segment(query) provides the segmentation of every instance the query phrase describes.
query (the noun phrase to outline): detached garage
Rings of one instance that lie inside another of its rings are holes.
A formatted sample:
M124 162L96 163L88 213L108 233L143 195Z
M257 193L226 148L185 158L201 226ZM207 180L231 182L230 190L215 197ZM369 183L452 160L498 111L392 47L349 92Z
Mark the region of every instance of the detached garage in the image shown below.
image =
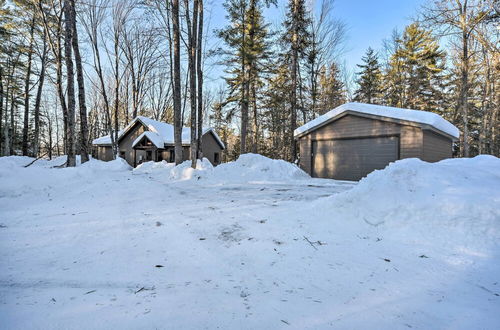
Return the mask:
M400 159L416 157L429 162L435 162L452 156L452 144L459 136L459 132L456 127L435 113L360 103L347 103L309 122L295 130L294 134L299 146L300 155L299 160L300 167L313 177L330 178L341 180L359 180L374 170L385 168L389 163Z

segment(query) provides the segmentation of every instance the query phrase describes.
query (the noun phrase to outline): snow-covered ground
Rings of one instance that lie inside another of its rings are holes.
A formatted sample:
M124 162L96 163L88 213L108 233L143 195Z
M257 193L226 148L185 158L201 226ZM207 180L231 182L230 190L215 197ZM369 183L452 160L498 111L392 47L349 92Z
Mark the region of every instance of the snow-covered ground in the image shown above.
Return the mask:
M500 160L489 156L449 160L431 164L414 159L400 161L370 175L358 184L330 180L312 179L293 165L255 155L246 155L236 162L213 168L205 161L194 171L187 162L177 167L164 163L147 163L134 170L120 160L107 163L94 160L76 168L52 168L65 160L39 161L24 169L32 159L20 157L0 158L0 329L7 329L311 329L333 328L338 329L499 329L500 322Z

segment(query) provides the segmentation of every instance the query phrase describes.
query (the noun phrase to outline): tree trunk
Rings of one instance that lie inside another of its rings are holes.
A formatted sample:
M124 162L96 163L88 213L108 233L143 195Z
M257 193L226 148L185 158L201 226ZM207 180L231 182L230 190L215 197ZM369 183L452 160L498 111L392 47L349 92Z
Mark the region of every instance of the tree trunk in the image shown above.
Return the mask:
M248 108L249 104L248 99L249 93L249 89L247 73L246 56L246 6L242 9L243 13L241 31L242 35L241 58L241 74L243 79L242 84L241 116L241 137L240 154L243 154L247 152L247 141L248 119Z
M182 142L181 138L182 132L181 107L181 95L180 60L180 37L179 14L179 0L172 0L172 10L174 49L173 65L174 77L173 90L174 112L174 141L175 163L179 165L182 161Z
M68 112L67 133L67 160L66 167L72 167L76 166L74 135L75 131L75 101L74 78L74 72L72 56L72 43L73 35L72 8L70 0L64 0L64 19L65 31L64 36L65 42L64 42L67 83Z
M253 118L253 126L254 136L252 150L253 153L257 153L258 151L259 134L258 119L257 101L255 81L253 81L251 91L252 89L252 98Z
M469 65L468 42L468 38L466 30L465 32L466 27L464 25L464 30L462 34L462 55L461 78L461 84L459 98L459 102L462 116L463 128L463 153L462 153L464 157L469 157L469 145L468 140L469 136L468 125L468 90L469 88L468 83ZM465 11L463 20L465 20ZM466 10L466 6L464 9Z
M188 57L189 69L190 105L191 110L190 115L190 134L191 142L190 140L191 167L196 169L197 155L197 141L196 137L197 131L196 127L197 121L197 110L196 71L197 67L196 63L197 61L196 57L197 37L198 29L197 25L198 17L198 0L194 0L193 9L193 18L191 23L189 9L189 1L185 0L186 14L186 20L188 28L188 40L189 48Z
M41 99L45 77L46 66L47 58L47 47L46 32L44 29L43 45L43 49L41 59L41 64L39 80L34 109L34 123L35 125L33 143L33 152L35 157L37 157L39 152L40 144L40 109ZM51 136L48 137L51 139ZM51 129L50 132L51 135Z
M78 86L78 97L80 121L80 147L81 163L83 164L89 160L89 145L88 136L89 136L86 104L85 100L85 96L84 75L79 47L78 34L77 35L76 17L75 0L70 0L71 7L72 33L72 47L74 51Z
M297 87L297 78L298 56L298 47L297 43L298 41L297 22L298 0L295 0L294 3L293 13L292 40L292 49L291 78L292 82L291 99L290 130L289 134L290 152L290 161L294 161L297 153L295 140L294 137L294 131L297 126L297 118L296 107L297 97L296 93Z
M3 81L3 69L1 65L0 66L0 157L3 153L2 152L2 138L1 133L2 133L3 107L4 92Z
M15 120L14 112L16 100L15 95L15 91L12 87L11 92L10 114L10 125L8 130L6 131L8 132L6 142L6 146L8 146L8 155L14 155L14 136Z
M202 141L203 129L203 70L202 63L203 55L202 51L203 39L203 22L204 8L203 0L198 0L199 10L198 34L197 41L198 39L197 54L197 61L198 95L198 112L197 117L198 121L197 126L197 159L203 159Z
M56 85L57 91L61 105L63 116L63 147L64 153L68 153L68 138L67 134L68 130L68 108L65 97L63 87L63 79L62 46L62 35L61 31L62 29L60 26L59 30L57 44L57 49L55 54L56 66Z
M29 99L30 80L32 63L32 59L34 39L35 18L34 14L30 26L30 41L28 51L28 55L26 73L24 84L25 89L24 90L24 122L23 129L22 152L23 156L28 156L28 148L29 114Z
M119 62L120 58L118 54L119 52L119 33L115 28L114 37L115 65L114 71L115 77L115 89L114 112L114 142L115 140L117 145L116 150L118 152L118 133L119 101L119 89L120 85L119 72ZM118 158L118 153L117 155Z

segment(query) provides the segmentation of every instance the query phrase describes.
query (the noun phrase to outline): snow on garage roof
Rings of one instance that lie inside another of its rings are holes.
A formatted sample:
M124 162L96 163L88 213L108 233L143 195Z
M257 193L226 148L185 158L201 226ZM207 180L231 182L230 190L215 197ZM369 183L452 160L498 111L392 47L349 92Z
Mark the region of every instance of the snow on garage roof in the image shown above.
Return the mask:
M138 116L123 130L119 131L119 139L124 136L126 132L134 126L137 121L141 122L149 130L145 133L153 133L156 135L150 134L145 135L158 147L162 149L164 144L174 144L174 126L167 123L158 121L142 116ZM181 140L183 145L190 145L190 136L191 132L190 128L183 128L182 131ZM111 139L108 135L93 140L93 145L111 145ZM213 128L204 128L203 133L211 132L222 148L226 149L224 144ZM133 144L134 145L140 141L136 139ZM144 132L140 137L144 136ZM163 144L160 143L163 139Z
M429 125L436 129L456 138L460 137L458 128L437 114L431 112L376 105L370 104L351 102L342 105L311 121L300 127L294 131L294 136L298 136L317 127L335 117L347 111L352 111L372 115L408 121Z

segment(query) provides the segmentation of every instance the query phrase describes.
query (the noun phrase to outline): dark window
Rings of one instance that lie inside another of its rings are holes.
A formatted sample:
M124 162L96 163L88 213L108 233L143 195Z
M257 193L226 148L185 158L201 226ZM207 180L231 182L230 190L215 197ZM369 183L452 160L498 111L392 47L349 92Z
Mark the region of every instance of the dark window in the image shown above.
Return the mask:
M162 161L163 159L163 152L159 151L157 153L157 157L158 157L157 161Z
M152 152L151 150L147 150L146 153L146 161L148 161L152 160Z
M219 164L220 160L220 157L218 152L215 152L214 155L214 164Z
M126 155L126 152L124 151L120 151L120 157L125 159Z
M175 150L171 149L173 150L170 150L169 161L170 162L172 163L175 162Z

